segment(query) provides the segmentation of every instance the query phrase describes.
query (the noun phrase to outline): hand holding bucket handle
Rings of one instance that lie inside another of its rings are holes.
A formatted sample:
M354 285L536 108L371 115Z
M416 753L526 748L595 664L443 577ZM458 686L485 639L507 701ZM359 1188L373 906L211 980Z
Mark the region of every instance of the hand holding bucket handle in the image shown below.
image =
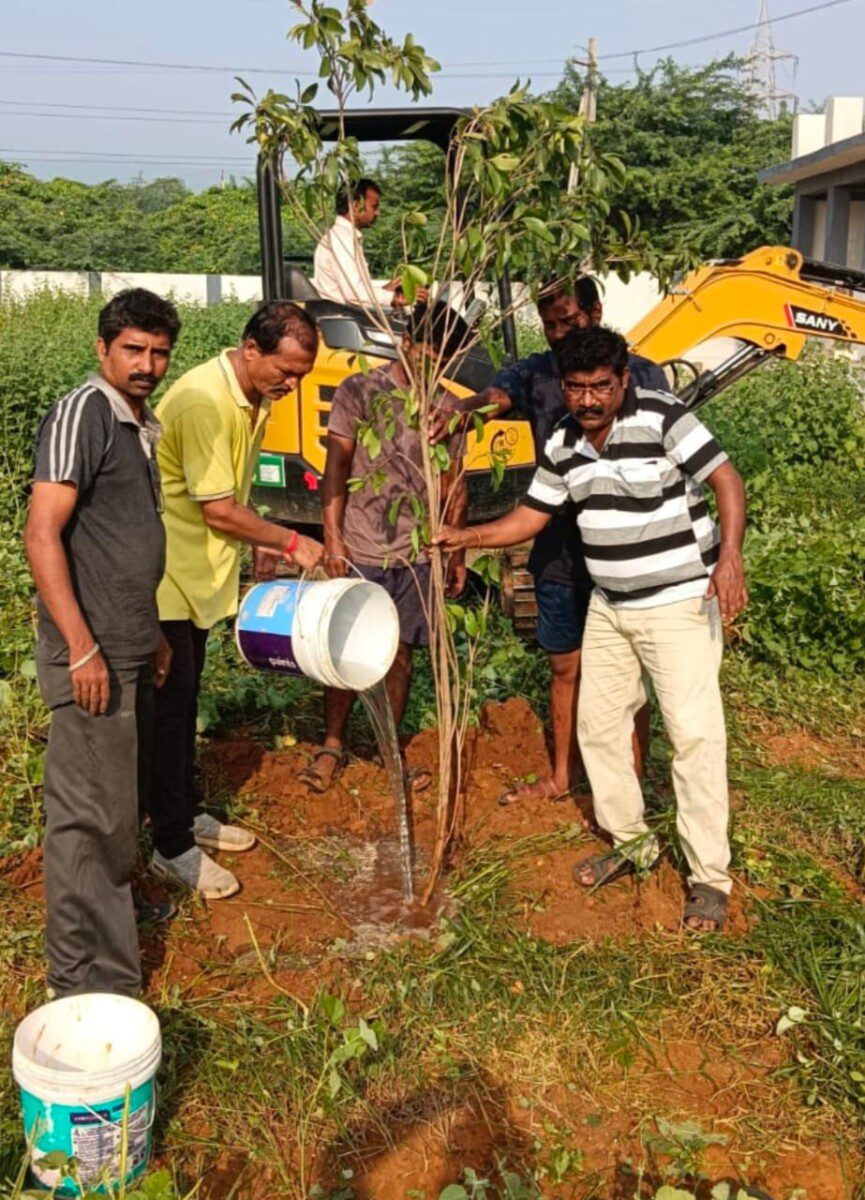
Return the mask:
M323 545L314 539L301 535L297 531L293 531L291 540L283 551L283 556L290 564L299 566L305 571L313 570L324 562L325 553Z

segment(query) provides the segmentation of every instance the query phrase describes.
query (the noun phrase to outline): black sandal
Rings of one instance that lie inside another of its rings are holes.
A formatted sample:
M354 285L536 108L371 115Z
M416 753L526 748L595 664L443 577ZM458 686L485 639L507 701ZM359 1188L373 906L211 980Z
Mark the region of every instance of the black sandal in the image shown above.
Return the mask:
M683 913L682 923L687 932L699 935L714 932L722 932L726 920L728 908L728 898L727 894L710 885L699 883L691 885ZM702 929L688 924L689 918L715 921L715 930Z
M591 890L608 885L622 878L634 875L647 875L652 873L660 866L664 851L659 852L655 859L645 867L638 866L633 860L625 856L620 850L615 849L603 854L590 857L572 867L572 878L583 888ZM592 882L586 883L581 877L588 870L592 875Z
M304 782L315 794L325 794L337 780L340 773L348 760L348 756L345 750L322 745L315 748L310 764L297 774L299 781ZM334 768L329 777L325 778L314 769L315 763L319 758L329 756L336 760Z

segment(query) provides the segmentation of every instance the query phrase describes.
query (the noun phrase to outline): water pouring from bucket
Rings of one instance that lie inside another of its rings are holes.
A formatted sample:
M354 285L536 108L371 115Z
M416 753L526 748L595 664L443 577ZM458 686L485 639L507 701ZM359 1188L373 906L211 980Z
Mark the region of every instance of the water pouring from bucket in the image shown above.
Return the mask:
M404 899L413 901L412 851L407 804L397 735L383 680L393 664L399 644L399 621L396 607L387 592L376 583L349 577L321 581L279 580L253 585L242 601L234 629L240 654L250 666L286 674L304 675L330 687L357 692L370 718L395 799L401 856Z

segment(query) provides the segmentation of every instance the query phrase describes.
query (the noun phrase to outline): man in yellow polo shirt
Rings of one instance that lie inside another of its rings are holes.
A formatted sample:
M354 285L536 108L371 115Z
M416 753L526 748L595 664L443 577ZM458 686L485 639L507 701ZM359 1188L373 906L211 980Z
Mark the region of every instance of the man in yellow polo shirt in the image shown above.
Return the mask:
M169 390L158 407L164 435L157 451L162 480L167 568L157 593L160 625L173 653L171 672L159 690L155 718L154 761L149 807L154 843L153 868L212 899L225 898L240 889L236 878L201 849L248 850L256 839L246 830L222 823L202 810L194 774L198 695L209 628L237 613L241 545L253 545L256 578L272 577L279 557L308 569L319 565L323 551L317 542L258 516L248 504L253 474L271 402L295 390L314 363L319 338L313 321L295 304L276 302L262 306L244 328L240 344L186 373Z

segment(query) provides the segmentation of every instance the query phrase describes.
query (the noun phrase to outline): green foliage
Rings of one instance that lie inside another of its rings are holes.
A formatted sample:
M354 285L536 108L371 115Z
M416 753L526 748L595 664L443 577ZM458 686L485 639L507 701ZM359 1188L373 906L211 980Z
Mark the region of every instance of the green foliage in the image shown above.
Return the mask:
M635 219L660 249L673 249L683 240L702 258L732 257L760 245L786 244L790 237L791 190L767 187L757 180L757 171L789 157L790 115L774 120L764 118L754 95L740 77L738 60L725 59L694 68L680 66L668 58L649 71L638 71L636 79L619 85L600 79L596 121L591 138L599 153L615 155L629 166L628 174L614 190L611 202ZM571 63L553 95L576 108L586 77Z
M23 302L5 301L0 305L0 603L5 617L0 657L0 854L35 846L40 838L41 816L40 801L46 718L35 683L32 583L21 539L37 426L48 408L97 366L94 347L97 314L103 302L98 297L80 298L44 291ZM205 309L180 306L183 327L165 387L188 368L236 342L250 310L245 304L231 302ZM205 723L219 725L222 710L234 711L216 687L214 695L204 703ZM267 697L278 714L282 692Z
M778 665L791 663L815 671L859 672L865 665L865 513L861 501L865 456L865 423L861 370L816 348L796 364L771 362L708 405L703 415L745 479L749 505L750 527L746 542L746 562L751 603L741 622L741 634L750 653Z
M154 271L204 273L257 274L261 270L256 190L252 180L231 181L193 194L180 179L168 178L125 184L112 181L91 185L63 179L41 181L10 164L0 164L0 267L17 269ZM312 254L312 244L300 226L284 219L285 246L291 254Z

